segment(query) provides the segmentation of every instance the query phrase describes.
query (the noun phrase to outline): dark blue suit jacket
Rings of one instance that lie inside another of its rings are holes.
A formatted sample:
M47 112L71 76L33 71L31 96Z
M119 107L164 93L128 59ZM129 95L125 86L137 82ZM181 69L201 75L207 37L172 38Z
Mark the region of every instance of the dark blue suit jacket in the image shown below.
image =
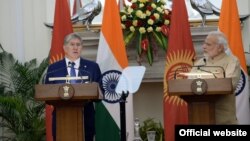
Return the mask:
M98 64L92 61L81 58L80 61L80 67L75 69L78 69L78 76L88 76L89 79L87 80L80 80L78 81L79 83L83 83L87 81L90 82L95 82L100 83L101 77L101 72ZM95 132L95 113L94 109L93 102L90 102L84 106L84 117L85 141L93 141L93 139ZM65 80L55 81L49 81L49 78L52 77L64 77L68 75L67 68L66 60L64 59L50 65L48 68L47 73L45 77L45 83L48 84L54 84L63 83L67 82ZM55 112L53 112L53 116L52 127L54 139L55 140L56 133L56 129Z
M101 72L98 64L92 61L81 58L80 61L80 67L75 69L79 69L78 76L88 76L89 78L89 80L82 80L84 81L99 82L101 78ZM64 77L68 75L67 68L66 60L64 59L50 65L48 68L47 73L45 77L45 83L48 84L65 83L65 80L55 81L48 81L48 78L53 77Z

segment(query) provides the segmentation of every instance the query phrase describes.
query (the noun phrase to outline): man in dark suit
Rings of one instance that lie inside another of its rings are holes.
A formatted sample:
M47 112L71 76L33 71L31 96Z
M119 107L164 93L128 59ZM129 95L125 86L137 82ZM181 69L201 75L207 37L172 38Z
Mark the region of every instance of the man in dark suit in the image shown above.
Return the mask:
M63 48L65 53L65 58L55 63L51 64L48 68L46 77L45 82L47 84L66 83L66 80L49 81L49 78L54 77L63 77L70 76L71 67L73 64L73 66L76 76L87 76L88 78L87 80L83 79L84 80L78 80L72 83L84 83L99 82L101 78L101 72L98 64L95 62L85 59L81 57L82 45L82 41L81 36L80 36L76 33L71 33L65 37L64 42ZM85 141L93 141L94 136L95 132L95 114L93 102L90 102L85 105L84 106L84 121L85 137ZM56 128L55 113L55 108L53 112L52 129L54 141L57 141L55 140L56 134Z

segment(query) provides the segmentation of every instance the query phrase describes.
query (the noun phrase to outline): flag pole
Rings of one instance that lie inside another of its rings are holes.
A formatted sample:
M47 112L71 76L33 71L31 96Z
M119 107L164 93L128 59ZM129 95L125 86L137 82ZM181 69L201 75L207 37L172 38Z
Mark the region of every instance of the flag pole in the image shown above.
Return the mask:
M126 92L122 91L122 94L120 102L120 123L121 121L120 125L121 131L120 141L126 141L126 98L127 98L129 93L128 91Z

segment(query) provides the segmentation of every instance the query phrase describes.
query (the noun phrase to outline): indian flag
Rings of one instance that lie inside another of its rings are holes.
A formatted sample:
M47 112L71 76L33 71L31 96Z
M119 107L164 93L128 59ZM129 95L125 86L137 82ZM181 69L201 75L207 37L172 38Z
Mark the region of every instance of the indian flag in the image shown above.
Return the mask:
M122 71L122 70L128 66L128 62L123 37L118 7L116 0L106 0L105 3L102 25L100 36L99 45L97 55L97 63L99 64L102 74L102 86L103 98L102 102L96 103L96 141L120 141L120 109L119 102L122 94L116 94L115 89L117 84ZM129 94L126 104L126 126L128 138L129 141L133 140L133 101L132 96L133 95Z
M250 124L250 116L249 95L249 88L247 71L246 62L243 46L242 39L241 29L238 11L237 4L236 0L223 0L222 3L221 11L219 21L219 30L223 32L227 38L228 40L230 49L233 54L238 57L239 60L241 65L241 76L240 81L237 87L235 92L236 98L236 112L239 125L240 124Z

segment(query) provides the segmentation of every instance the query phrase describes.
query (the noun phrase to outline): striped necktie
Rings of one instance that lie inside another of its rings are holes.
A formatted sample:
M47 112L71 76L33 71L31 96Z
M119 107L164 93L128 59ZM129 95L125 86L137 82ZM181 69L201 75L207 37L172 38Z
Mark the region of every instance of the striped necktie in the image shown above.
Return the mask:
M70 70L70 77L76 77L76 72L75 67L74 69L75 63L73 62L69 62ZM71 85L72 84L77 83L77 80L70 80Z

